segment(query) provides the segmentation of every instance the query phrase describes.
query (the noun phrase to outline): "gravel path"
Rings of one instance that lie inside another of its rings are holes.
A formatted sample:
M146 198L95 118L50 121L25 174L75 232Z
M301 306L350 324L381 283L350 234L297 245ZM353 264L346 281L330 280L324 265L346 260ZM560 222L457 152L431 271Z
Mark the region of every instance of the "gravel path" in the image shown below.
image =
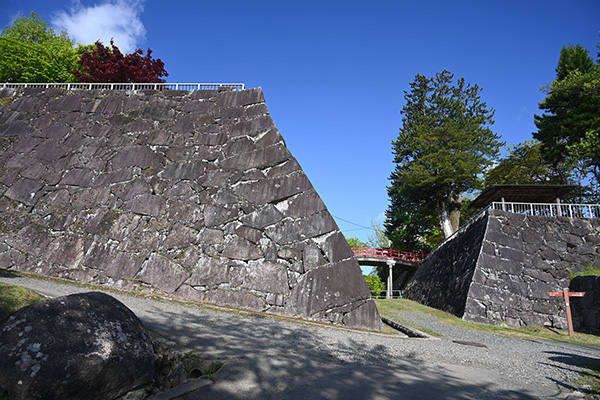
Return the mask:
M408 339L395 335L374 334L232 312L227 312L170 302L110 293L124 303L138 315L147 328L181 346L210 358L225 361L225 366L215 375L216 383L200 387L184 387L160 398L197 399L507 399L576 399L584 397L580 392L572 392L574 382L585 363L600 361L600 348L502 337L497 335L448 326L419 314L401 314L402 318L442 334L440 339ZM28 278L0 276L0 282L23 285L52 297L89 290L84 288ZM454 340L480 343L486 347L458 344Z

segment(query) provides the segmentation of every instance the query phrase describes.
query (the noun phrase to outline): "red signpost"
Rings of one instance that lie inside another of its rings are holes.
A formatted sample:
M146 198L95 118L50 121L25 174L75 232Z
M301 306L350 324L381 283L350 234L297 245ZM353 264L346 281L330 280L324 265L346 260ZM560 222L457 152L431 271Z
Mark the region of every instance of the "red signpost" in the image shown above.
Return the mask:
M571 313L569 299L569 297L583 297L585 294L585 292L568 292L568 288L564 288L562 292L547 292L549 296L554 297L563 297L565 301L567 317L569 336L573 336L574 333L573 328Z

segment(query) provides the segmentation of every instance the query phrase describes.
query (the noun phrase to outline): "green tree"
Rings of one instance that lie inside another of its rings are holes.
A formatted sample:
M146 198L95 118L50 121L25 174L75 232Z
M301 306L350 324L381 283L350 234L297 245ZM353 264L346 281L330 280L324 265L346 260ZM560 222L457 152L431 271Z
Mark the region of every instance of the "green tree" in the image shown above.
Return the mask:
M367 245L358 238L354 237L350 237L352 238L346 238L347 241L350 247L366 247Z
M58 34L55 33L53 28L36 13L31 11L31 18L23 15L10 26L6 26L0 35L0 82L76 82L75 77L69 72L76 67L76 63L80 55L74 47L74 43L64 31Z
M374 296L378 296L382 295L382 293L386 291L386 287L385 285L381 280L379 276L375 275L364 275L364 277L371 292Z
M395 247L405 250L427 250L433 238L438 237L440 232L447 238L459 227L463 194L481 187L483 173L499 155L500 137L490 129L494 114L481 99L479 86L467 84L463 77L453 84L454 75L446 70L431 78L418 74L410 86L410 91L405 93L406 103L402 109L403 121L398 138L392 143L396 166L390 177L391 185L387 188L391 203L386 213L385 228Z
M535 140L529 140L511 147L505 148L511 153L497 164L497 165L486 173L485 178L485 187L496 184L573 184L572 169L564 163L554 165L545 160L543 156L542 147L541 143Z
M572 164L573 169L577 171L577 183L589 183L589 198L599 197L598 186L600 179L600 149L598 137L600 133L600 66L594 63L589 69L587 66L591 60L588 55L587 63L578 62L586 67L576 67L562 68L561 65L574 65L563 59L576 51L572 49L571 53L562 51L557 70L557 78L547 87L547 97L538 105L544 114L534 116L534 120L538 130L532 135L542 143L542 151L546 160L556 166L562 163Z
M377 248L390 248L390 242L388 238L382 225L372 218L371 223L373 235L367 234L368 244L369 246Z
M576 71L583 73L589 73L594 67L594 61L589 55L588 50L579 45L573 46L572 44L567 47L563 46L561 49L559 60L556 70L557 74L556 79L560 81L567 77L571 72Z

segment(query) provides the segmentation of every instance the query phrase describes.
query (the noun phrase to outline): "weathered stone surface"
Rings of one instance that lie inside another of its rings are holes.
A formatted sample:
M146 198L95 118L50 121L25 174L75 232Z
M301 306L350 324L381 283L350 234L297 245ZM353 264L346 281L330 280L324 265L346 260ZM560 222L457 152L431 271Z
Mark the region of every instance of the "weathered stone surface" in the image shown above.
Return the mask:
M189 278L189 273L172 261L165 257L157 254L152 254L148 260L143 265L141 272L137 275L137 279L154 286L168 293L173 293L185 280Z
M314 314L336 307L351 303L362 298L368 298L368 288L360 283L363 283L353 279L351 274L357 269L360 270L355 260L347 260L336 263L324 265L318 268L312 269L305 274L294 288L290 294L290 300L286 306L286 313L297 315L304 317L310 317Z
M102 293L91 292L52 299L21 309L0 324L0 386L8 391L8 397L12 399L64 399L68 398L111 399L152 381L154 372L154 354L152 341L139 320L128 308L112 297Z
M34 180L28 179L23 178L14 183L4 194L7 197L11 199L25 204L30 205L34 204L34 200L37 193L43 186L42 184Z
M370 317L371 314L376 311L376 306L373 300L368 300L367 302L361 305L361 306L345 315L342 320L345 325L352 327L364 327L368 324L372 324L369 328L376 330L383 330L384 328L382 321L373 321Z
M289 150L269 114L261 90L145 91L132 92L103 90L79 91L43 89L7 92L17 106L0 113L0 136L6 138L0 162L0 205L4 230L0 238L0 258L3 267L128 289L141 288L223 305L268 312L297 314L291 303L301 301L302 317L379 329L379 315L374 307L364 306L370 296L361 272L331 215ZM323 276L310 271L336 269L340 261L349 263L343 274ZM308 295L320 299L313 304L331 304L331 309L306 308ZM292 288L309 284L312 289L290 294ZM341 279L343 284L331 283Z

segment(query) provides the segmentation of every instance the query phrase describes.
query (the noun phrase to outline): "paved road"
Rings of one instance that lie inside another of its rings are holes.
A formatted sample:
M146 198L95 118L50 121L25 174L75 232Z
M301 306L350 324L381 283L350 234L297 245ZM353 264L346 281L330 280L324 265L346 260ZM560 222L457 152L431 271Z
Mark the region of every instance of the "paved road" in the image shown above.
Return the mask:
M140 318L147 328L174 342L209 358L224 360L225 364L215 377L217 381L177 398L184 399L421 399L581 399L581 393L570 391L572 380L578 376L579 364L600 359L600 350L594 346L575 346L504 338L494 335L452 328L440 339L405 339L389 335L373 334L214 310L170 302L109 293L130 307ZM0 282L22 285L52 297L85 291L88 289L41 280L0 275ZM478 347L455 343L454 340L476 341L488 347Z

